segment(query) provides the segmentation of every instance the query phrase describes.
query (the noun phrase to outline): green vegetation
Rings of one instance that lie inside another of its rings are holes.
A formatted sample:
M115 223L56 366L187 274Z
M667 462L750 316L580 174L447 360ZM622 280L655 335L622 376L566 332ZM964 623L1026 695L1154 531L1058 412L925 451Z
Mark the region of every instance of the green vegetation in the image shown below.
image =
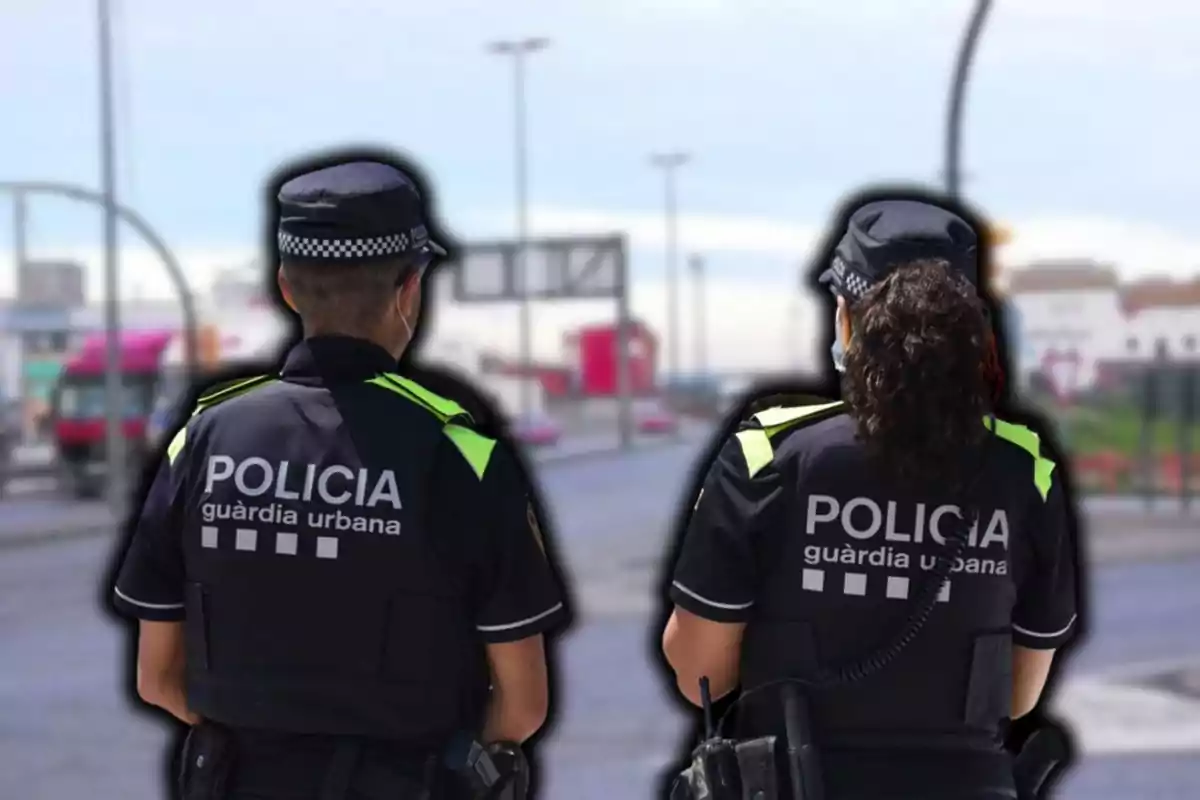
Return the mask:
M1151 492L1177 493L1178 489L1169 483L1158 458L1179 455L1182 435L1181 422L1176 415L1155 419L1150 423L1147 437L1150 453L1158 463L1153 466L1142 464L1143 415L1141 410L1123 397L1094 398L1090 403L1064 407L1052 401L1032 404L1044 411L1046 418L1053 423L1058 440L1073 460L1088 459L1091 468L1086 471L1076 468L1073 472L1080 490L1125 493L1145 491L1148 477ZM1200 424L1194 423L1190 427L1192 460L1194 464L1200 449ZM1190 479L1194 492L1200 491L1200 476L1194 466ZM1094 462L1089 457L1106 455L1117 457L1109 468L1104 461Z
M1078 406L1057 410L1049 415L1055 423L1057 433L1065 449L1075 455L1086 455L1104 452L1113 452L1123 455L1133 456L1141 453L1143 420L1139 410L1131 407L1100 408ZM1175 420L1158 419L1151 422L1149 432L1150 452L1157 455L1170 455L1180 451L1181 424ZM1200 425L1193 423L1190 427L1193 448L1200 448Z

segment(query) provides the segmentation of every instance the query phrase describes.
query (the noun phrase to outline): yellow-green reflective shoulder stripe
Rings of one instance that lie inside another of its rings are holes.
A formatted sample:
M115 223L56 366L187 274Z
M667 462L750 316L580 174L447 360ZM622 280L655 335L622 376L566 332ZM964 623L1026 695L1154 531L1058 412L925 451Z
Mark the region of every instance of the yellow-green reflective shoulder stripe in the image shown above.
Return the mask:
M741 446L747 465L749 477L753 477L773 461L773 449L768 434L762 429L750 429L738 432L736 436Z
M491 457L497 442L468 428L455 424L448 424L443 429L448 438L453 442L479 478L483 478Z
M394 384L398 384L430 409L447 418L458 416L464 416L470 418L470 414L456 402L441 396L427 389L416 382L394 373L386 373L385 377Z
M169 444L167 450L168 461L172 466L182 451L186 443L186 425L178 431Z
M200 396L192 413L193 417L206 409L214 406L234 397L245 393L254 388L276 382L269 376L263 375L244 380L208 395Z
M762 425L762 429L750 429L739 432L736 437L741 445L749 473L749 477L753 477L773 461L773 448L770 437L792 425L826 410L831 410L842 405L841 401L807 406L786 407L778 406L754 414L752 418Z
M993 418L995 423L995 432L999 437L1020 447L1030 454L1034 460L1034 483L1044 501L1052 486L1055 463L1040 454L1040 437L1026 426L1007 422L998 418L987 417L984 422L991 429Z
M210 394L200 397L190 417L194 417L206 409L217 405L231 398L247 392L256 387L276 382L269 375L261 375L241 381ZM168 463L172 466L186 445L187 428L186 423L175 435L169 444L167 450Z
M209 405L213 403L242 392L250 388L267 380L270 377L266 375L260 375L239 381L209 394L203 395L196 401L201 405Z
M384 376L379 376L366 382L396 394L419 406L432 414L442 422L445 422L451 417L425 402L422 398Z
M464 417L470 421L470 415L456 403L439 396L410 381L391 374L383 374L366 382L390 391L405 398L430 412L442 422L446 422L455 417Z
M767 432L769 436L790 425L824 411L833 409L842 405L841 401L807 406L783 407L774 407L755 414L753 418L759 422Z

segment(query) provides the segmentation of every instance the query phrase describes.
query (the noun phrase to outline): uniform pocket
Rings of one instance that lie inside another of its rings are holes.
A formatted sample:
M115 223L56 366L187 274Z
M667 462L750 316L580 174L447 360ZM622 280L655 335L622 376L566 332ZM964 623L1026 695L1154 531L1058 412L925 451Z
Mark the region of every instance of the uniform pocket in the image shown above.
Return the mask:
M1005 632L980 635L974 641L963 714L963 722L972 727L987 729L993 729L998 721L1009 716L1011 712L1012 672L1012 648L1011 633Z
M188 667L201 671L209 671L210 665L209 638L208 634L209 616L209 601L208 592L202 583L188 583L185 590L185 650Z

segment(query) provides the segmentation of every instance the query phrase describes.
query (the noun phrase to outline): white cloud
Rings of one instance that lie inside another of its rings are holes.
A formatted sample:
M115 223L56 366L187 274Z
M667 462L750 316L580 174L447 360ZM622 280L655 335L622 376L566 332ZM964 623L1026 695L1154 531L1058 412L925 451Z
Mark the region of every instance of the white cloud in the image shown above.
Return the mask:
M1043 217L1013 224L1014 239L1003 253L1004 261L1016 264L1044 258L1086 257L1112 264L1125 279L1134 280L1151 275L1161 274L1179 278L1187 278L1200 273L1200 239L1154 226L1098 217L1064 216L1055 218Z
M799 296L786 285L742 282L731 278L709 279L706 291L706 348L708 367L723 370L798 368L813 369L819 362L820 309L812 298ZM511 356L518 352L518 309L513 305L474 307L457 306L439 301L430 338L471 342ZM531 313L535 357L556 362L563 361L563 334L581 325L614 320L614 310L612 302L587 302L555 304L534 303ZM655 331L662 342L666 330L667 292L661 280L650 280L637 282L631 290L631 315ZM692 286L683 289L679 323L680 340L676 355L679 369L690 372L697 368L697 331ZM669 361L665 344L660 344L660 362L665 370Z
M1001 263L1017 265L1041 259L1086 258L1111 263L1128 281L1159 273L1185 279L1200 272L1200 238L1173 230L1111 218L1074 215L1059 215L1002 221L1013 230L1014 240L999 253ZM807 263L824 232L823 223L797 223L762 217L686 213L678 215L679 252L730 253L778 258L785 264ZM609 211L582 209L532 207L530 214L531 236L626 233L635 255L657 260L667 240L662 211ZM169 297L173 288L157 255L143 247L124 247L121 252L122 291L125 296ZM181 248L176 254L186 275L194 287L207 288L218 270L253 263L257 252L254 246L215 248ZM95 247L32 248L30 258L76 260L86 266L91 295L99 296L103 280L101 252ZM511 216L508 212L466 215L475 223L462 230L464 240L510 236ZM11 253L0 254L0 296L13 293ZM791 281L794 274L787 270L781 281Z
M1002 221L1013 230L1014 240L998 253L1001 263L1017 265L1039 259L1086 258L1112 263L1125 278L1132 280L1155 273L1184 278L1200 273L1200 238L1176 231L1110 218L1069 214ZM679 241L681 249L771 255L806 264L825 231L819 224L792 223L773 219L727 215L683 214L679 215ZM667 240L663 212L608 212L534 207L530 213L531 229L539 234L598 233L626 230L633 248L662 248Z
M730 215L684 213L677 216L679 246L689 249L789 256L804 253L814 246L821 231L817 226L789 223L772 219ZM664 247L666 243L666 219L662 211L630 212L613 212L536 207L530 209L530 228L544 235L564 235L572 233L624 231L634 247Z
M155 252L144 246L121 247L118 267L122 298L171 298L176 296L174 286L162 261ZM253 247L225 247L221 248L182 248L174 252L184 276L195 294L205 291L218 271L252 262L255 252ZM102 297L104 281L102 249L94 246L54 247L30 247L28 258L34 261L72 261L84 265L86 286L90 298ZM4 253L0 258L0 296L12 296L16 288L12 253Z
M811 342L815 333L815 305L811 299L798 297L789 275L774 283L749 282L729 276L714 276L707 281L708 350L710 366L721 369L766 368L815 363ZM461 306L452 303L440 287L431 335L466 340L513 356L517 351L518 312L514 305ZM539 302L533 308L534 353L538 358L562 361L562 335L578 325L614 319L614 304L609 301L583 301L553 305ZM150 251L128 247L122 251L122 298L128 303L124 323L130 327L138 325L136 297L169 298L174 296L160 263ZM201 315L209 313L203 292L218 270L253 263L254 248L228 248L208 250L184 250L176 254L194 286ZM658 332L666 330L667 298L662 280L639 280L631 290L631 313ZM100 297L101 257L97 249L67 248L31 252L33 258L75 259L86 266L93 297ZM680 321L680 368L694 369L695 331L692 313L693 285L684 285ZM11 275L11 257L0 258L0 275ZM740 238L737 222L720 229ZM0 293L9 294L12 286L0 287Z
M792 270L782 270L779 277L749 281L732 273L712 274L707 281L708 354L711 366L720 369L798 367L810 369L821 363L822 317L816 299L797 293ZM1043 258L1085 257L1112 263L1127 280L1158 273L1183 278L1200 272L1200 240L1178 232L1112 219L1064 215L1011 221L1015 239L1002 253L1002 262L1016 265ZM789 264L806 259L822 231L818 225L750 217L684 214L680 218L680 252L695 250L774 256ZM657 256L665 237L661 212L609 212L581 209L535 208L530 217L533 235L627 232L633 250ZM465 339L512 355L517 349L518 311L511 305L466 307L453 305L444 296L438 300L433 336ZM562 360L562 333L578 325L613 318L612 302L585 302L552 305L539 302L533 309L534 350L539 359ZM130 247L122 251L123 297L132 298L138 285L146 297L171 297L171 289L160 263L148 250ZM198 291L206 287L219 269L254 263L254 247L183 249L177 256ZM666 287L658 277L637 280L632 287L631 311L658 332L666 330ZM686 280L682 288L679 359L682 369L695 368L694 286ZM87 265L94 296L99 296L101 258L94 247L35 250L34 258L74 258ZM492 231L504 235L511 220L482 214L477 220L492 219ZM0 275L11 275L11 259L0 257ZM12 288L0 285L0 294Z

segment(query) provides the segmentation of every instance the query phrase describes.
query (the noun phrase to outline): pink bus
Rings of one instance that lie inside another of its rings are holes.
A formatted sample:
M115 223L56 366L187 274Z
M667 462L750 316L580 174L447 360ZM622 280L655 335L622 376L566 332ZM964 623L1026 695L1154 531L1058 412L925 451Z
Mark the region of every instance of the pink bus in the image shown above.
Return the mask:
M104 486L106 423L106 338L104 334L92 334L87 337L78 352L67 361L54 393L52 409L55 445L65 485L75 496L86 497L98 495ZM140 470L146 454L146 428L159 378L163 352L176 333L166 330L124 332L119 341L120 370L122 378L122 429L127 445L128 463L133 470Z

